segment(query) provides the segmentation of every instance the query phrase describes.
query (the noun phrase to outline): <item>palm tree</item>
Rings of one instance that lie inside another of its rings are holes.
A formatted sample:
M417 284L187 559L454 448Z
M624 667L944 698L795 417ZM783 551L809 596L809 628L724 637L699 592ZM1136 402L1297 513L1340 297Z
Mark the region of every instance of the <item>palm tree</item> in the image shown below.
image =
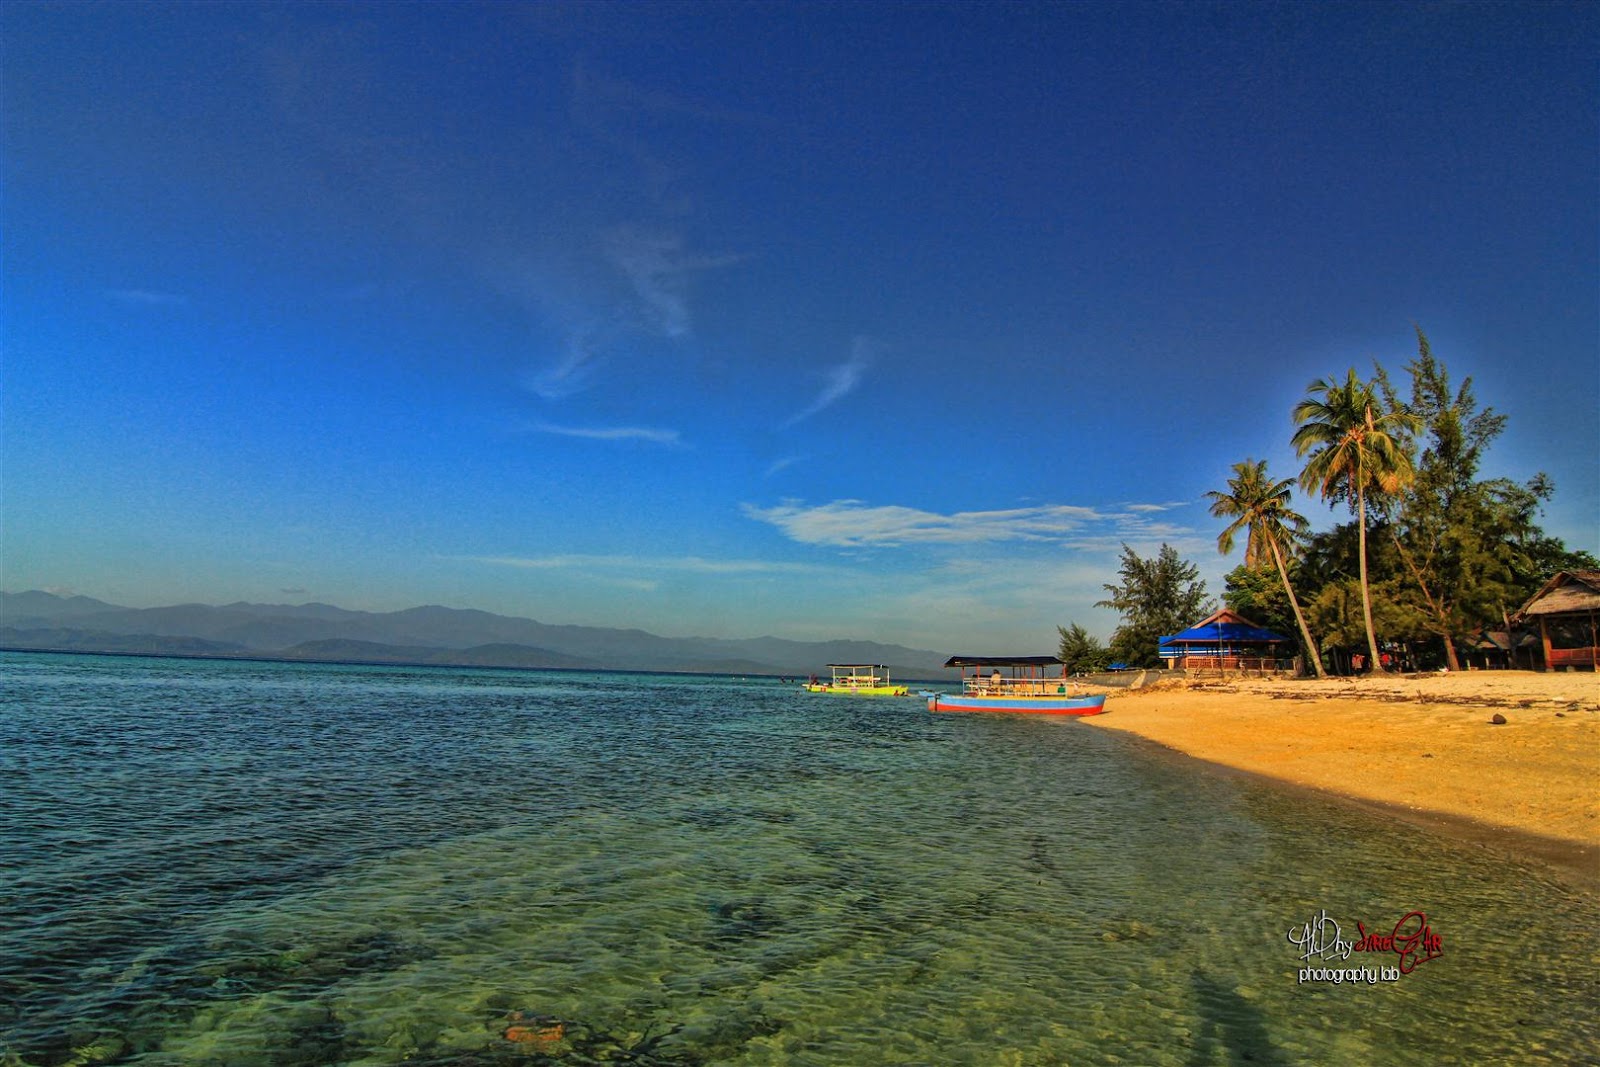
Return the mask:
M1366 543L1366 517L1369 494L1394 495L1415 477L1409 444L1420 423L1415 415L1382 407L1373 384L1361 380L1352 366L1343 383L1330 379L1313 381L1308 387L1308 396L1297 404L1291 413L1298 427L1291 440L1299 456L1310 454L1299 480L1304 490L1318 492L1324 500L1350 502L1357 518L1359 575L1364 621L1372 670L1383 669L1372 619Z
M1289 508L1291 478L1273 483L1267 476L1266 461L1247 460L1233 466L1235 474L1228 481L1228 492L1211 491L1206 494L1212 501L1211 515L1220 518L1231 518L1232 522L1218 537L1218 551L1225 555L1232 551L1236 534L1243 528L1247 532L1244 564L1249 567L1262 567L1268 554L1276 565L1305 645L1311 657L1317 678L1326 677L1318 648L1310 633L1290 581L1282 546L1294 544L1309 526L1305 518Z

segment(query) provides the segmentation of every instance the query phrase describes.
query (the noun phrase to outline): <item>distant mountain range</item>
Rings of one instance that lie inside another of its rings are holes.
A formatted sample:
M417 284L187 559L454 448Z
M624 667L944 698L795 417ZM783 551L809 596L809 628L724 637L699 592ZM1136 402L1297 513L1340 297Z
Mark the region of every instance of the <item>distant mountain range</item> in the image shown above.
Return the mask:
M125 608L84 596L62 597L40 591L0 594L0 648L323 661L536 668L602 669L793 676L826 673L827 663L886 663L895 678L944 680L947 654L864 641L801 642L769 637L743 639L666 638L640 630L550 624L474 610L427 606L386 613L354 611L325 604L275 605L240 602L221 606L189 604L143 609Z

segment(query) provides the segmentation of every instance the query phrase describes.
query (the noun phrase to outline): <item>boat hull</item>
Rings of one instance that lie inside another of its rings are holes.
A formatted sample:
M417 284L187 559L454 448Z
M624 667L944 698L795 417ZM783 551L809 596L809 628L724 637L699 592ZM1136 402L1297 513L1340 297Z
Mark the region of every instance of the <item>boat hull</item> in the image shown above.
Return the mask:
M900 686L841 686L837 687L824 684L816 684L803 687L809 692L841 696L864 697L888 697L907 696L908 688Z
M1083 716L1103 713L1106 699L1106 694L1075 696L1050 695L1032 696L985 696L939 694L929 698L928 707L930 712L986 712Z

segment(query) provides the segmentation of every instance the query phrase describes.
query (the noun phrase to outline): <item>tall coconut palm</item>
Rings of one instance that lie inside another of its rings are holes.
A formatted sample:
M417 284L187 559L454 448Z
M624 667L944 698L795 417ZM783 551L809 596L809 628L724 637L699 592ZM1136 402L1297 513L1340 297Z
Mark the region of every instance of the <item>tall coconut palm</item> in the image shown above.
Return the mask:
M1275 564L1318 678L1326 677L1318 648L1311 635L1291 584L1282 546L1295 544L1309 526L1307 519L1289 508L1291 479L1274 482L1267 476L1266 461L1247 460L1233 466L1234 476L1228 480L1228 492L1212 491L1205 494L1212 502L1211 515L1234 520L1218 537L1218 550L1225 555L1232 551L1236 534L1242 529L1246 531L1245 564L1249 567L1261 567L1269 557Z
M1383 407L1373 383L1362 381L1352 366L1343 382L1322 378L1308 385L1308 396L1296 405L1292 413L1297 428L1291 440L1299 456L1309 456L1299 479L1304 490L1318 492L1324 500L1349 502L1357 516L1359 572L1364 621L1372 670L1383 669L1373 624L1366 543L1366 518L1369 495L1395 495L1415 477L1409 444L1420 420L1408 413Z

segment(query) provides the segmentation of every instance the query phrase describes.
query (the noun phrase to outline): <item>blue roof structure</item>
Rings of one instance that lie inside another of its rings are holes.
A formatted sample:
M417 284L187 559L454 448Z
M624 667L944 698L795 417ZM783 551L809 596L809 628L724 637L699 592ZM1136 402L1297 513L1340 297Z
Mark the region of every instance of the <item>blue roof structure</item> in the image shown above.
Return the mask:
M1209 648L1288 643L1290 638L1255 624L1231 611L1224 609L1178 634L1159 637L1158 642L1163 652L1174 651L1180 646L1199 645Z

